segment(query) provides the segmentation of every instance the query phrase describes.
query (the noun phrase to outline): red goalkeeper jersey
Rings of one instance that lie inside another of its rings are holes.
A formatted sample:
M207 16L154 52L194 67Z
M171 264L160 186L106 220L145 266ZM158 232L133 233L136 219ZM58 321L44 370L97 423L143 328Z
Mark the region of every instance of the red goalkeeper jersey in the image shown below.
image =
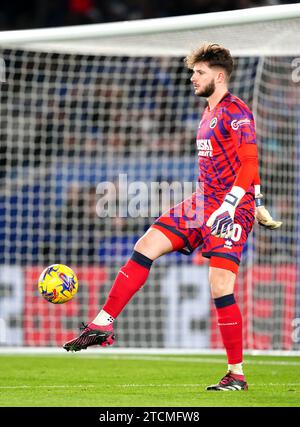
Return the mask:
M228 193L234 184L244 188L248 192L253 192L253 184L259 184L256 136L253 114L244 102L229 92L227 92L214 109L210 110L208 106L205 109L201 119L197 134L197 145L199 161L199 181L204 182L205 194L224 193Z
M203 195L203 186L200 185L195 193L160 216L153 225L165 234L176 248L187 254L192 253L194 249L201 247L203 256L209 257L214 256L224 258L233 261L238 266L245 243L254 223L254 189L252 184L259 184L257 149L253 115L246 105L238 98L227 92L214 109L210 111L208 107L204 111L197 134L197 144L199 160L199 180L204 183L204 199ZM232 239L224 239L211 235L211 229L206 224L209 217L222 204L225 194L229 192L234 185L244 188L246 192L235 211L234 222L234 233ZM238 268L231 265L230 270L236 273Z

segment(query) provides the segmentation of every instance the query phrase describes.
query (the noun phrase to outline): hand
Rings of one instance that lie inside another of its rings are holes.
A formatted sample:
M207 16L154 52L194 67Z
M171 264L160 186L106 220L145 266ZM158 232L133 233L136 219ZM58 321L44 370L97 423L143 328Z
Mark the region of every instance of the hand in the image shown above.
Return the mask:
M230 192L226 194L225 198L222 204L216 211L212 213L207 222L206 225L211 228L211 234L217 237L224 238L230 238L232 234L234 226L234 220L235 210L245 193L244 189L238 186L233 186Z
M235 207L231 204L225 201L224 201L220 207L216 211L212 213L207 222L206 225L211 228L211 234L217 237L224 238L230 238L232 234L234 222Z
M258 194L255 198L256 207L255 212L255 217L258 224L271 230L281 227L282 223L281 221L277 221L273 219L269 212L265 207L262 200L263 199L263 195L262 194Z

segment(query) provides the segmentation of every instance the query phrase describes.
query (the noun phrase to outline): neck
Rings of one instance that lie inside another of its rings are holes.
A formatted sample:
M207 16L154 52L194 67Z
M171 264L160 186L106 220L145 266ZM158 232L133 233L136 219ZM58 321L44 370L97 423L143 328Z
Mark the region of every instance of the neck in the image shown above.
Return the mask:
M226 93L228 91L227 87L223 87L225 88L220 88L219 90L215 90L215 92L208 98L207 99L209 107L210 110L214 109Z

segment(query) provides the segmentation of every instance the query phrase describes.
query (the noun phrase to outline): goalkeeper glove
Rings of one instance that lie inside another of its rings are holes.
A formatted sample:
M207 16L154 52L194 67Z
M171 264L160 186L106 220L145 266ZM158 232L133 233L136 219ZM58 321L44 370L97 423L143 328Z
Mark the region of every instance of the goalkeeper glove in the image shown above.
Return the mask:
M258 223L258 224L271 230L279 228L282 224L282 223L283 222L274 220L268 211L265 207L263 201L263 195L260 193L255 195L255 217Z
M244 189L240 187L234 186L231 190L226 196L221 206L217 210L212 213L207 222L206 225L211 228L211 234L217 237L224 238L230 238L233 231L235 210L241 199L245 193Z

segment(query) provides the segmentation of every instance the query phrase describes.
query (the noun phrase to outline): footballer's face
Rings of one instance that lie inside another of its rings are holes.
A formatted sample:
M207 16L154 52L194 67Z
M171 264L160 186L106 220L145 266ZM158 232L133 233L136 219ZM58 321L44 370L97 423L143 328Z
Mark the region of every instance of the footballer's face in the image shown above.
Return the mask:
M218 77L218 73L215 68L211 68L204 62L199 62L194 65L193 69L193 73L191 79L194 89L194 93L198 96L207 98L211 96L215 92L216 86L216 80Z

